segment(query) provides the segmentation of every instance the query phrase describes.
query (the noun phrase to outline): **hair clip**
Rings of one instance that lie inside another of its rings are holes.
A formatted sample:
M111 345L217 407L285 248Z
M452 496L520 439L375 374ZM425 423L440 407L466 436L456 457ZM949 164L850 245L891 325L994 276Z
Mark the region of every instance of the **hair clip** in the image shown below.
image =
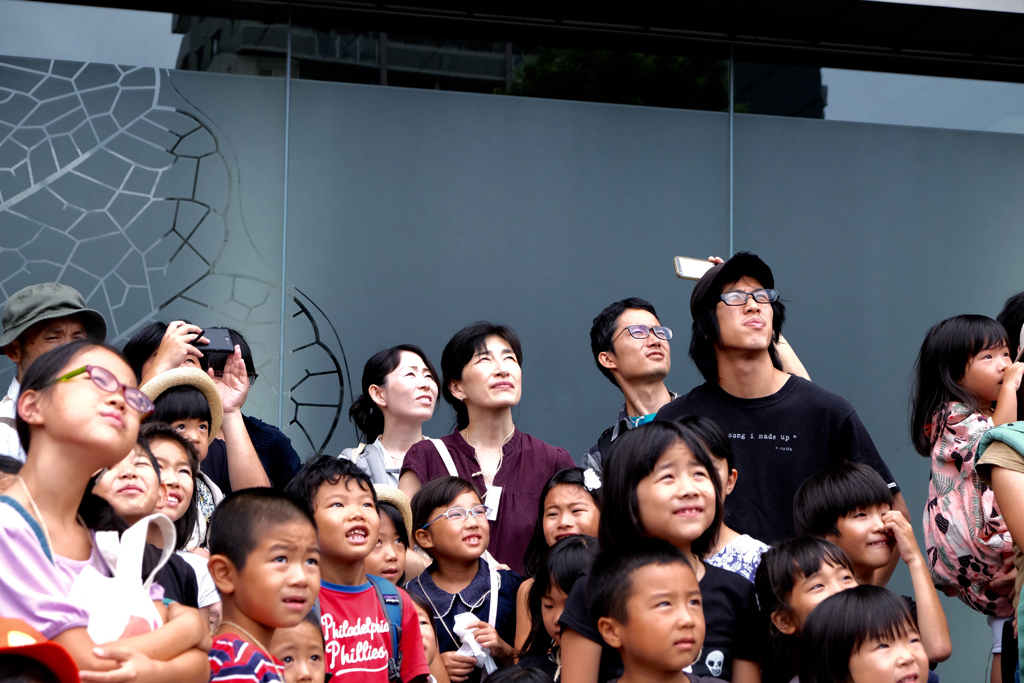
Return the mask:
M601 488L602 483L600 478L592 468L589 468L584 471L584 486L588 492Z

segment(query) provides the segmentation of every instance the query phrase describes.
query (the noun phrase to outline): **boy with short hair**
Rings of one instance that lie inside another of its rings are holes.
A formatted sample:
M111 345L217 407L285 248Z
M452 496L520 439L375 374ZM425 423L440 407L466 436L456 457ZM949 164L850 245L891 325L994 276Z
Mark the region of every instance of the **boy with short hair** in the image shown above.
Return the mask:
M624 671L620 683L629 683L642 680L659 680L665 683L695 683L717 681L713 678L696 676L685 671L699 656L704 640L705 624L698 581L693 569L683 554L672 545L659 539L645 538L620 542L601 553L590 574L588 589L592 596L591 610L603 639L621 655Z
M370 478L351 461L326 455L307 461L284 490L307 504L320 529L321 569L320 600L321 625L326 643L326 670L337 683L402 681L408 683L425 681L429 672L421 637L418 617L414 605L406 592L380 577L366 575L364 562L377 543L379 531L376 494Z
M216 509L211 520L209 569L223 600L223 618L209 654L212 681L267 683L283 681L283 665L268 653L275 629L293 627L301 622L313 607L319 590L319 553L316 522L302 504L286 494L269 489L245 489L227 496Z
M846 461L812 474L799 488L794 499L794 521L798 534L822 538L841 548L849 558L858 584L878 585L884 583L876 580L876 576L884 574L895 545L910 572L916 603L910 607L919 618L921 640L931 662L942 662L951 655L951 644L947 623L926 562L919 549L911 525L901 512L892 509L893 497L886 483L875 470L864 464Z

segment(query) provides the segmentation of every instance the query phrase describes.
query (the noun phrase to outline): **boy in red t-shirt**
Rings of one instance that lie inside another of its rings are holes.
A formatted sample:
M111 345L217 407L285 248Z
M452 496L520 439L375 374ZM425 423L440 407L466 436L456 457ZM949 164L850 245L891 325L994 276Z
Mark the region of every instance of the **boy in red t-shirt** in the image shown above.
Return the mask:
M403 683L423 683L429 674L415 606L405 591L399 588L378 591L381 585L372 583L365 573L364 561L376 545L379 529L376 494L370 478L350 461L324 455L307 462L285 489L309 505L318 525L321 555L321 580L320 597L321 623L325 639L326 671L339 683L373 681L384 683L389 680L389 660L393 660ZM400 628L399 652L393 652L391 623L382 602L391 605L396 601L401 603L401 623L392 625Z

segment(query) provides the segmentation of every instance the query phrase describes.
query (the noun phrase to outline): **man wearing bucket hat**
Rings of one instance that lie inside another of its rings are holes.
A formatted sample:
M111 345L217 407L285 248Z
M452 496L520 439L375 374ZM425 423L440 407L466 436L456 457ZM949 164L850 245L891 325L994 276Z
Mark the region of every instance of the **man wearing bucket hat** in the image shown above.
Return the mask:
M60 283L49 282L30 286L16 292L5 302L2 317L3 333L0 337L0 345L6 356L17 365L16 375L0 403L0 455L8 455L24 462L25 454L18 439L14 424L17 400L20 390L20 382L29 366L40 356L48 351L78 339L86 338L102 343L106 337L106 324L101 314L86 307L83 296L76 290Z
M656 419L673 420L692 413L713 419L728 434L740 476L726 503L730 527L768 543L795 535L791 506L797 489L808 476L833 463L848 460L866 463L883 476L894 496L894 508L910 517L899 489L851 404L816 384L783 371L777 348L785 314L771 269L754 253L739 252L726 262L715 265L696 284L689 303L693 320L689 354L707 382L660 409Z

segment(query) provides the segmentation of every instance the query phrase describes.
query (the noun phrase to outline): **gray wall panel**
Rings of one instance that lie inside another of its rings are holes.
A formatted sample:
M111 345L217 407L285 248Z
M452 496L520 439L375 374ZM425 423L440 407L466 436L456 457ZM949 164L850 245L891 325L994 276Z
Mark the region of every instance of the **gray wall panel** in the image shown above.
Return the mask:
M777 285L788 305L786 334L816 382L852 401L903 490L922 549L921 527L930 463L912 449L908 429L909 390L915 357L930 325L959 313L998 314L1005 297L1024 289L1023 260L1014 242L1021 236L1024 211L1024 136L740 115L736 118L735 247L760 252L773 267ZM943 598L954 640L954 657L938 669L943 680L980 680L991 639L983 618L954 599ZM901 567L892 586L906 595L912 591L905 567Z
M674 388L693 386L698 375L685 357L689 323L685 301L690 287L674 278L671 261L676 254L706 255L727 250L728 172L726 115L298 81L293 83L289 215L288 280L321 306L337 327L348 361L355 393L365 360L380 348L404 341L421 344L437 364L445 341L461 326L482 318L509 323L522 337L524 349L524 394L517 423L526 431L580 455L615 418L622 396L598 373L589 350L589 327L594 316L609 302L628 296L648 297L684 341L675 344ZM433 436L448 433L454 415L444 406L426 428ZM331 444L334 452L355 442L352 426L344 420Z

